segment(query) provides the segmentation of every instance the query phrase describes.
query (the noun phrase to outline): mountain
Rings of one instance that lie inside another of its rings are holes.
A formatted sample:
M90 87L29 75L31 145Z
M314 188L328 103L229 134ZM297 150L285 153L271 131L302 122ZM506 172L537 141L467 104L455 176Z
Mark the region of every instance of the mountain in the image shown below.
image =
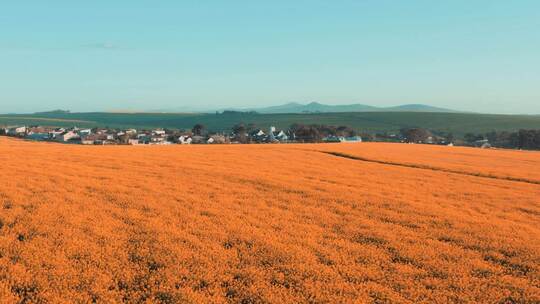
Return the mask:
M260 108L249 109L261 113L271 114L276 113L328 113L332 112L336 113L347 112L451 112L458 112L458 111L419 104L411 104L389 107L378 107L361 104L337 105L327 105L315 102L304 104L293 102L282 105Z
M333 113L356 112L435 112L458 113L459 111L448 109L440 108L422 104L410 104L388 107L379 107L362 104L330 105L314 102L306 104L295 102L292 102L275 106L256 108L213 108L209 106L186 106L166 109L146 111L152 113L212 113L216 111L220 112L225 111L238 111L247 112L252 111L264 114L299 113Z
M402 105L398 106L381 108L385 111L406 112L441 112L456 113L460 111L458 111L444 108L435 107L427 105L419 104L405 104L407 105Z

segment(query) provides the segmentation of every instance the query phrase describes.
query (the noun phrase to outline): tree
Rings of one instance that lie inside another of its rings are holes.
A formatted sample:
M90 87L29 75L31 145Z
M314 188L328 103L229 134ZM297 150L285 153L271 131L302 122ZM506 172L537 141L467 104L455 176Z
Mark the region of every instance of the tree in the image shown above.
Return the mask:
M351 128L347 126L338 126L336 130L336 136L350 137L358 135L357 134L357 132Z
M246 128L246 132L248 133L252 132L257 129L257 128L256 124L253 123L249 123Z
M478 135L471 133L466 133L464 137L465 141L469 143L474 143L475 141L482 140L484 137L482 135Z
M128 144L130 139L133 137L128 134L123 134L118 137L119 143L124 144Z
M540 131L536 130L526 130L522 129L518 131L518 147L521 149L539 149L540 147Z
M406 142L415 143L424 143L433 135L428 130L420 128L404 128L400 130L401 135L402 135Z
M206 129L204 125L200 124L196 124L192 129L192 132L194 135L201 136L204 134L205 130Z
M455 139L454 135L452 134L454 133L448 133L446 136L446 142L449 143L453 143Z
M321 141L323 136L317 127L317 126L313 125L309 126L300 125L296 125L294 126L290 126L296 128L294 129L295 139L302 142L319 142Z
M232 131L233 131L235 140L241 143L247 143L248 141L247 133L247 129L243 123L241 123L233 126Z

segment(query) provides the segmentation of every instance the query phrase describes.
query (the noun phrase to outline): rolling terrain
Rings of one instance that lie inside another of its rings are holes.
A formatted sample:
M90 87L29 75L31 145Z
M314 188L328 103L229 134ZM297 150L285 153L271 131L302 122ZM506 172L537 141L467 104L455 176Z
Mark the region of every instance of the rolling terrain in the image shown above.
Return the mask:
M311 124L344 125L352 127L358 131L371 133L382 132L398 132L401 128L412 127L422 127L433 131L452 132L456 136L461 137L467 133L486 133L492 131L516 131L520 129L540 129L540 116L528 115L504 115L461 113L391 112L370 112L324 113L278 114L236 113L215 114L175 113L51 113L8 115L0 115L0 125L13 125L20 124L33 125L94 127L131 128L161 128L190 129L196 124L200 123L206 126L209 130L218 132L225 131L231 131L232 126L241 122L246 123L255 123L258 127L266 129L271 125L284 129L295 123Z
M433 112L444 112L448 113L457 111L420 104L410 104L387 107L380 107L361 104L333 105L322 104L317 102L313 102L306 104L292 102L286 104L260 108L248 109L260 113L270 114L283 113L314 113L318 112L327 113L356 112Z
M540 153L402 144L220 145L142 147L124 146L83 146L28 142L0 137L0 299L7 302L36 303L78 302L239 303L420 303L498 302L536 303L540 302Z

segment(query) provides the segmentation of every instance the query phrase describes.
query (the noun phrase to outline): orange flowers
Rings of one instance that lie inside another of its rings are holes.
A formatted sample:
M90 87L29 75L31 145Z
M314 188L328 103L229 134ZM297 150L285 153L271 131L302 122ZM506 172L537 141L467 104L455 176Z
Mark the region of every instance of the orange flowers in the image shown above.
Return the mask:
M540 153L392 144L252 145L140 147L124 146L92 147L26 142L0 137L0 299L6 302L123 302L341 302L458 302L539 301L540 254L540 185L528 181L540 180ZM337 152L334 156L320 151ZM339 153L356 158L339 157ZM524 181L511 181L507 176Z

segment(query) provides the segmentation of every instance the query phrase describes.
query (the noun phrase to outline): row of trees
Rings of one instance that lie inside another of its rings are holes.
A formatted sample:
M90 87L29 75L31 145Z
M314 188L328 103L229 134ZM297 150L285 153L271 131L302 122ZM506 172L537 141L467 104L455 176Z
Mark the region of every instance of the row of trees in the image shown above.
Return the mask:
M297 124L293 124L289 129L289 131L295 140L301 142L321 142L323 138L335 136L336 137L345 137L356 136L357 132L351 128L347 126L341 126L319 125L315 124L309 125Z
M469 133L465 135L465 140L468 144L472 144L480 140L488 140L491 145L496 147L509 148L513 148L533 150L540 150L540 130L530 130L522 129L516 132L510 132L504 131L498 132L494 131L484 134L475 134Z

